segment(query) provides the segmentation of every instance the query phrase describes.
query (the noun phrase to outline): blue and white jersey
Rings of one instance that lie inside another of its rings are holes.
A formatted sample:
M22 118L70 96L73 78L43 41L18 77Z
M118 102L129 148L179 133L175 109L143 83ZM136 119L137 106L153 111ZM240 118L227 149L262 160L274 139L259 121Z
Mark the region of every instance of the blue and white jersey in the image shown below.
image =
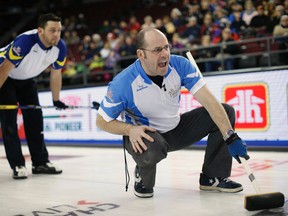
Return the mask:
M206 84L202 77L191 64L189 60L181 56L171 55L171 57L167 74L164 76L162 88L152 82L143 69L139 59L120 73L109 83L107 93L102 102L98 112L107 122L109 122L121 116L124 122L135 125L147 125L163 133L171 130L177 126L180 120L179 107L180 103L181 89L182 85L192 93L190 94L194 94Z
M66 60L67 50L65 42L61 38L57 46L52 46L48 48L45 48L40 39L37 32L37 28L23 33L15 38L15 40L5 47L0 49L0 65L3 61L5 57L16 66L11 70L9 77L14 79L23 80L35 77L42 73L45 69L51 65L54 69L58 69L63 68Z

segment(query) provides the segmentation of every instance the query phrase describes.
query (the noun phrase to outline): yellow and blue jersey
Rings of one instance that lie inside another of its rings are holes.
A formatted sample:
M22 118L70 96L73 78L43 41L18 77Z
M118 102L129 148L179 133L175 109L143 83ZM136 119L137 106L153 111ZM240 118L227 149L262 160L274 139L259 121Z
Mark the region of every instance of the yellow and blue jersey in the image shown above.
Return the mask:
M66 59L67 54L67 50L65 42L61 38L56 47L55 45L48 48L45 48L40 39L38 35L37 28L23 33L16 37L15 40L5 47L0 49L0 65L3 61L5 57L7 59L16 66L11 70L9 77L14 79L23 80L35 77L44 71L47 67L51 66L55 69L60 69L64 67Z

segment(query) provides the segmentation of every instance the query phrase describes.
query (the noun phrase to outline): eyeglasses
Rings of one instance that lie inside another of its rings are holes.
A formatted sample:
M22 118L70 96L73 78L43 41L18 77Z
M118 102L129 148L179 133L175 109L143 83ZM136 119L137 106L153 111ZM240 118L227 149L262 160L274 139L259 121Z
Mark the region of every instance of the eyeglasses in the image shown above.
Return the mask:
M143 48L138 48L142 50L150 51L154 54L159 55L162 51L164 49L167 51L171 49L172 47L172 45L170 44L166 44L168 45L164 45L163 47L157 47L152 50Z

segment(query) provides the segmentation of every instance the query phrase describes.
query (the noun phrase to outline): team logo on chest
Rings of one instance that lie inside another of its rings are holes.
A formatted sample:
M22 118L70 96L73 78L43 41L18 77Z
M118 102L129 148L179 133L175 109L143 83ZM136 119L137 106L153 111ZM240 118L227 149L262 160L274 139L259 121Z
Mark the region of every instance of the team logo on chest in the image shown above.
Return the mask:
M180 90L180 86L179 85L175 85L174 88L170 88L168 92L168 94L171 95L169 96L173 98L178 97Z

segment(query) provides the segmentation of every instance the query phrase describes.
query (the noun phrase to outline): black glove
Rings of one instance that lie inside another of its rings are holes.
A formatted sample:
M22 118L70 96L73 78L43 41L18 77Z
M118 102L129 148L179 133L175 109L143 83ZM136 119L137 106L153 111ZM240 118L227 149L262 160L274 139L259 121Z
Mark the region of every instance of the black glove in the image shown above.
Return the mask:
M60 101L61 100L55 101L53 99L53 105L57 108L55 109L60 110L68 108L68 106L64 103Z
M226 141L230 153L240 164L241 162L239 158L240 157L242 157L246 159L247 161L250 158L248 154L247 153L247 146L245 142L236 134L238 133L233 133Z
M98 102L94 101L92 103L93 109L94 109L98 110L100 106L100 104Z

